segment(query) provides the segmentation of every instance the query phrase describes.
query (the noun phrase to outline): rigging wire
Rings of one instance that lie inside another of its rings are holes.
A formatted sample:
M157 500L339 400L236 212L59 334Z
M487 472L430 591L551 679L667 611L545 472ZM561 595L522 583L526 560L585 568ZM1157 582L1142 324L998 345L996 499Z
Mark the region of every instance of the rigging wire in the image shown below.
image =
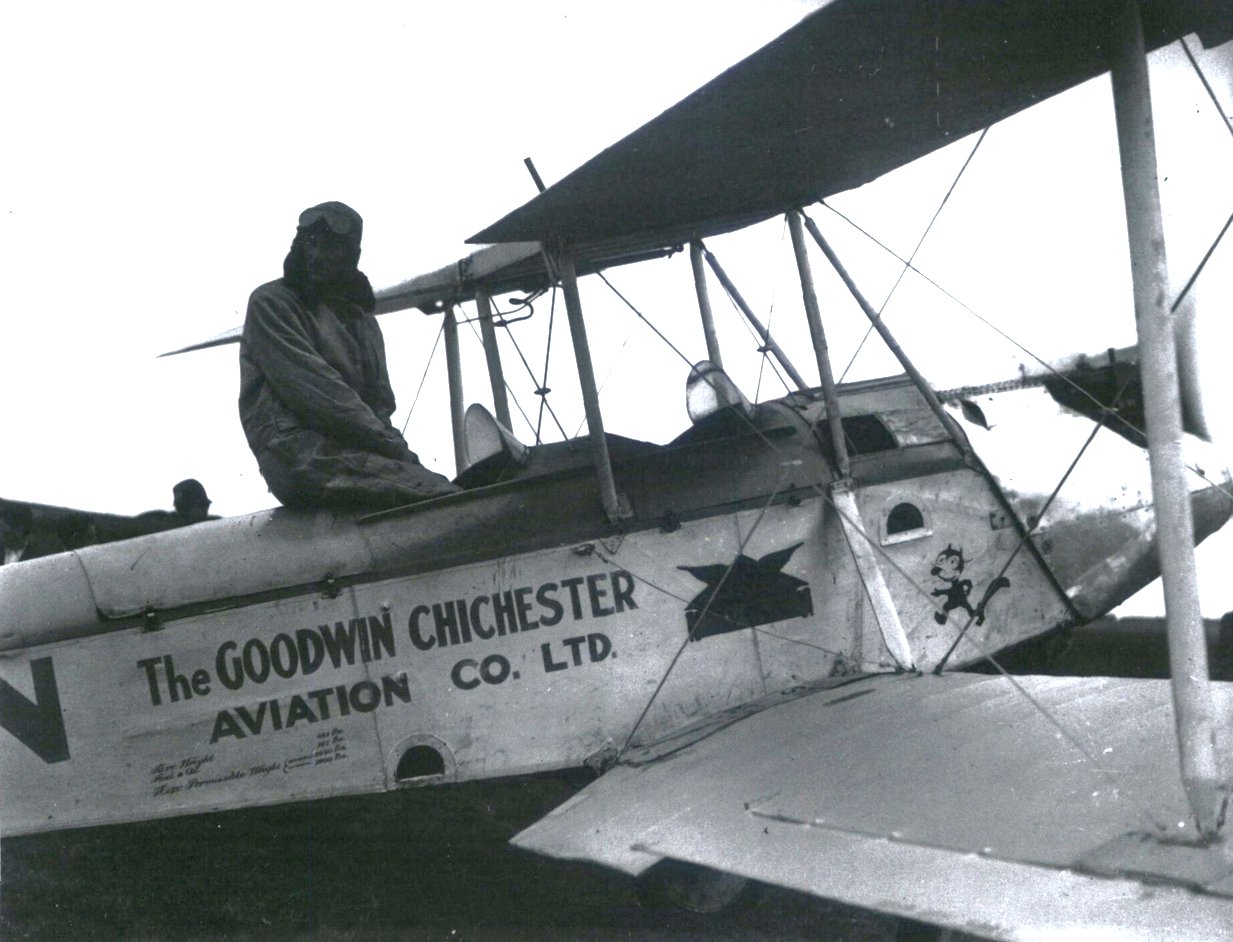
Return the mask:
M758 348L762 354L759 363L759 369L754 394L754 402L761 401L761 387L767 364L771 363L769 341ZM767 313L766 332L768 337L772 336L772 328L775 306L775 289L778 279L773 282L771 299ZM788 223L787 218L785 214L781 230L779 246L780 250L778 254L782 256L782 250L788 231ZM788 388L785 380L780 376L780 381Z
M400 432L405 436L406 429L418 402L435 355L444 332L444 317L439 328L414 397Z
M515 390L510 385L508 380L504 380L504 385L506 390L518 411L529 427L532 427L530 419L526 412L523 408ZM477 329L476 324L479 318L473 318L463 322L470 326L473 335L483 350L483 340Z
M619 290L613 285L602 271L597 271L596 274L603 282L632 312L644 322L661 341L685 363L692 368L693 362L677 347Z
M853 521L858 524L857 529L882 560L901 575L904 579L919 595L927 600L931 609L938 610L938 604L933 600L932 593L901 568L885 549L870 539L858 521ZM1036 710L1040 712L1050 724L1058 728L1089 762L1095 766L1095 760L1077 739L1065 729L1058 718L1054 716L1047 706L1036 699L1016 681L1012 679L1011 683ZM623 754L628 748L634 736L646 717L683 652L690 639L688 637L676 653L648 702L639 716L619 753ZM1075 458L1038 516L1037 527L1071 473L1103 424L1103 417L1101 423L1096 425L1093 431ZM663 336L637 308L608 282L610 288L684 360L689 361L674 347ZM1021 534L1015 548L1004 565L999 575L1003 577L1018 554L1030 539L1032 530ZM846 518L842 510L837 506L823 487L815 482L808 485L838 514ZM810 423L811 436L803 436L798 445L797 453L802 455L811 441L816 441L818 432L818 419ZM741 543L739 555L763 518L770 505L769 500L760 513L754 527ZM735 559L727 568L720 582L720 587L735 567ZM968 638L969 643L985 654L982 646L972 638ZM968 624L960 631L961 639L976 616L970 616ZM783 485L783 477L770 497L772 501ZM777 451L777 447L763 436L765 443ZM1000 664L989 658L995 667L1005 673ZM718 586L708 603L708 608L718 593ZM755 427L747 417L746 421L751 427ZM953 650L959 639L957 637ZM770 632L762 632L770 636ZM1124 390L1119 391L1119 397Z
M1233 124L1225 113L1223 108L1206 76L1190 49L1185 36L1180 39L1181 46L1209 97L1229 132L1233 137Z
M1171 306L1170 313L1176 312L1196 282L1233 222L1233 214L1231 214L1210 246L1194 271Z
M1180 45L1227 130L1233 137L1233 124L1224 110L1207 77L1191 51L1185 37L1181 37ZM1172 305L1171 311L1176 311L1191 289L1233 222L1232 213Z
M1106 406L1088 390L1076 383L1067 372L1062 371L1030 350L991 321L983 316L929 276L913 266L912 270L926 282L1043 368L1053 377L1064 383L1094 405L1102 409ZM821 204L890 255L904 262L895 252L844 214L828 204ZM1233 491L1226 485L1209 477L1201 467L1191 464L1186 468L1208 484L1233 497ZM1145 436L1145 431L1123 417L1123 421L1136 432ZM1019 386L1029 385L1032 381L1016 380L1010 382ZM963 393L963 388L949 392Z
M905 260L889 247L843 213L824 200L819 203L843 220L892 257L904 264L904 268L891 291L892 295L909 268L932 286L1036 362L1067 383L1097 406L1102 405L1096 398L1050 364L1015 340L916 267L913 260L937 218L973 158L989 129L987 127L982 133L909 259ZM1191 289L1233 222L1232 213L1169 309L1175 312ZM1226 115L1205 74L1193 55L1183 36L1180 44L1225 126L1233 137L1233 124ZM869 335L869 328L840 379L841 383ZM1140 434L1144 434L1142 430L1126 422ZM879 316L891 298L889 294ZM1206 480L1198 469L1190 468Z
M991 588L1003 578L1020 551L1027 543L1033 531L1037 530L1054 501L1100 430L1104 428L1108 413L1102 415L1100 421L1094 424L1092 431L1045 502L1037 516L1036 525L1029 528L1017 543L994 579L986 590L986 599L981 602L976 611L982 613L979 617L983 620L983 610ZM935 673L940 674L978 615L974 613L969 613L967 620L947 651L934 669ZM1115 397L1115 402L1125 392L1126 383Z
M541 398L535 430L536 445L542 442L542 425L545 411L547 407L547 395L551 391L548 385L548 377L555 320L555 310L557 295L557 287L555 282L552 287L547 335L545 346L543 377L540 385L536 392ZM555 415L550 412L559 429L560 423Z
M569 438L551 406L547 405L546 398L547 387L543 386L536 389L536 394L540 396L541 402L540 417L545 406L558 428L563 438ZM537 378L511 331L506 333L533 383L537 383ZM529 418L519 403L519 409L529 426L536 429L536 435L535 444L541 444L538 425L532 426Z
M597 385L596 391L597 395L602 392L608 382L611 378L617 367L620 356L627 347L633 331L631 328L618 348L617 352L609 366L609 368L604 377ZM586 424L585 415L575 432L575 436L579 435Z
M892 663L872 660L866 658L853 658L844 652L827 648L821 645L801 639L783 636L767 630L762 626L741 626L741 628L749 627L760 635L789 644L794 644L852 663L867 665L876 668L880 671L892 670L897 666ZM627 560L617 560L596 547L593 554L607 565L620 566L636 580L668 598L688 606L690 600L662 586L640 574L636 568L630 566Z
M729 564L697 618L694 629L689 632L668 664L650 697L632 727L624 743L618 751L617 756L618 761L626 751L674 669L688 644L694 640L694 632L703 622L730 575L734 571L736 562L763 521L767 512L786 481L788 473L788 465L782 468L780 478L766 502L760 509L747 534L741 539L733 563Z
M761 636L789 644L793 644L823 653L847 664L868 665L877 668L879 672L894 672L899 670L899 665L892 662L871 660L865 657L854 658L848 653L827 648L821 645L801 639L787 637L768 630L762 626L755 626L752 630Z
M760 354L759 377L758 386L760 390L762 371L768 365L783 386L786 392L792 392L793 388L781 372L775 361L767 356L770 350L770 344L762 338L748 322L734 296L728 291L727 286L721 284L730 303L740 316L740 320L751 337L756 340L758 345L755 350ZM769 325L767 331L769 337Z
M981 132L973 147L938 206L912 252L908 260L898 259L904 264L899 275L884 299L877 313L880 318L909 270L914 270L913 262L949 200L972 161L989 131L987 126ZM841 384L853 366L855 361L874 329L871 323L837 381ZM824 200L820 203L827 208L831 208Z
M939 606L934 602L931 592L905 571L899 565L883 548L872 540L867 541L876 554L900 575L935 611ZM686 356L667 339L638 308L634 305L600 273L600 277L623 302L692 369L692 365ZM797 461L812 444L820 440L819 428L822 418L820 417L809 424L809 435L801 438L794 451ZM863 533L862 522L850 520L820 485L813 483L808 486L836 513ZM742 416L742 421L752 432L758 436L767 448L779 453L780 449L748 416Z
M606 278L602 272L595 272L621 301L689 368L692 374L694 363L677 347L623 294ZM767 447L777 450L777 446L767 437L764 431L760 429L746 416L742 416L742 420L748 428L750 432L760 438Z
M523 366L535 387L535 394L541 397L537 420L533 423L513 386L506 379L505 387L516 408L529 428L534 430L535 444L542 444L542 426L543 414L546 409L566 445L571 440L551 404L547 402L547 393L551 391L547 384L549 362L555 315L556 289L554 284L552 291L548 336L545 354L544 376L542 382L538 379L511 330L510 325L527 320L532 313L511 320L498 310L493 313L501 316L493 318L493 324L504 328ZM476 328L477 318L468 318L460 321L470 326L473 334L482 347L483 341ZM531 306L530 302L542 296L547 291L538 291L516 307Z

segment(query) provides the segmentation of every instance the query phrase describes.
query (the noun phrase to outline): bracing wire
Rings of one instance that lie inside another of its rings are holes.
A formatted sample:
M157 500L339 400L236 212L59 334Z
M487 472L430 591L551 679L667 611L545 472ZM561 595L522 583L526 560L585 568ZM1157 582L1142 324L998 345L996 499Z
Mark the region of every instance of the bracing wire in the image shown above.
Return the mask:
M786 482L788 467L782 469L780 478L768 499L763 505L749 530L740 541L736 556L714 587L714 591L700 613L695 625L700 626L736 565L736 560L744 551L750 540L759 528L775 498ZM691 631L677 649L618 752L618 759L625 753L683 654L687 646L694 638Z
M515 390L510 385L507 379L504 384L509 397L512 401L528 427L532 427L530 418L524 410ZM472 318L464 321L470 328L475 339L483 349L483 340L475 325L477 319Z
M1022 548L1026 545L1033 529L1037 529L1063 487L1094 440L1097 434L1104 426L1107 415L1102 415L1100 421L1095 424L1090 434L1045 502L1037 517L1037 525L1024 533L990 585L996 584L1007 572ZM970 613L966 622L935 669L935 673L940 674L959 644L965 637L969 629L978 616ZM1126 388L1125 383L1115 397L1115 401L1120 399ZM983 611L984 601L976 611Z
M533 383L538 382L534 372L513 335L512 332L507 332L509 339ZM551 406L546 404L546 394L540 396L541 400L541 410L540 414L542 418L542 410L545 406L557 426L563 438L569 438ZM532 426L529 418L520 405L519 409L529 426L535 428L536 444L540 444L539 425ZM546 387L537 387L537 391L541 389L546 389Z
M545 411L547 407L547 396L550 391L548 380L552 342L554 336L555 310L557 295L557 289L554 282L552 289L547 336L545 346L543 377L539 387L536 391L540 398L540 403L535 430L535 440L538 445L542 440L542 425ZM555 423L560 428L560 423L554 413L549 410Z
M660 331L640 309L636 306L608 280L602 272L596 273L609 288L630 310L641 321L692 371L694 363ZM743 420L751 432L760 438L766 446L773 449L777 447L766 437L765 433L745 416Z
M403 424L401 431L404 436L411 417L417 405L433 360L444 332L444 317L435 339L414 397Z
M1049 723L1059 729L1087 760L1095 764L1095 760L1077 739L1066 730L1045 704L1041 703L1012 678L1011 683L1025 698L1030 704L1044 716ZM683 652L688 642L688 638L676 653L664 674L660 679L653 694L644 708L621 749L622 754L628 747L646 717ZM883 562L889 565L901 575L907 584L911 586L920 596L929 600L932 607L936 605L931 598L931 593L898 565L881 546L870 539L869 543ZM1064 485L1071 472L1078 462L1101 426L1097 425L1093 432L1078 454L1046 503L1041 515L1042 517ZM668 341L633 304L618 291L605 279L609 286L626 304L641 319L672 349L688 364L688 359ZM1012 552L1002 569L1002 575L1007 571L1017 555L1030 538L1030 532L1021 535L1016 547ZM812 490L822 497L833 510L841 515L844 514L834 503L822 487L816 483L811 485ZM803 438L798 446L800 453L804 451L810 438ZM999 670L1005 673L1001 666L990 658L991 663ZM742 550L753 532L752 529L741 545ZM978 650L982 647L970 637L969 643L974 644ZM811 431L816 436L816 420ZM765 507L758 519L759 524L765 511ZM767 440L766 444L771 447L776 447ZM764 632L769 637L773 637L771 633ZM858 528L858 532L863 533L863 528ZM726 572L731 573L731 565ZM776 487L776 493L782 485Z
M613 285L602 271L595 272L601 280L637 317L643 321L662 342L688 366L692 367L692 361L661 332L624 294Z
M820 652L834 658L848 658L849 662L870 666L880 671L890 671L896 666L882 661L874 661L867 658L853 659L843 652L801 639L783 636L768 630L763 626L754 626L752 630L765 637L788 644L792 644ZM689 599L658 584L641 573L636 566L632 566L625 560L620 560L619 565L637 581L642 584L666 597L685 605L689 605ZM594 552L595 556L608 565L618 565L618 561L598 548Z
M972 161L990 129L986 127L981 132L970 153L962 165L919 239L908 260L899 259L903 264L901 271L876 313L881 317L908 271L914 269L913 262ZM867 329L837 381L843 382L874 329L872 323ZM821 205L831 208L824 200Z
M1089 391L1076 383L1070 376L1036 354L926 274L913 266L912 270L927 283L1043 368L1052 376L1066 384L1097 407L1104 408L1103 404ZM822 205L887 253L900 261L905 261L891 249L848 217L824 202ZM1187 469L1210 485L1217 488L1223 493L1233 496L1233 492L1227 485L1212 479L1198 466L1188 464ZM1127 425L1140 434L1145 436L1145 431L1123 418ZM1221 239L1233 221L1232 216L1216 240ZM1211 255L1214 244L1207 257Z
M617 367L620 357L628 346L633 331L632 327L621 343L616 354L603 379L598 382L596 389L597 394L602 393ZM581 434L581 430L586 424L585 415L577 429L575 435Z
M761 381L763 370L768 366L774 374L786 391L791 392L793 388L781 372L779 367L773 358L769 357L769 346L746 320L735 299L727 290L726 286L720 286L724 288L725 294L733 308L740 316L740 320L749 334L758 344L756 351L760 354L758 388L755 394L755 401L760 394ZM768 335L770 334L769 324L767 328Z
M552 294L547 343L545 353L544 373L542 383L537 377L513 334L511 325L527 319L530 315L511 320L494 318L494 325L503 327L523 366L535 387L535 392L541 398L537 419L534 423L523 406L518 393L506 379L505 387L509 396L528 427L534 431L535 441L537 445L542 443L542 426L544 410L548 412L564 441L568 442L570 438L555 411L547 400L547 394L550 390L547 384L550 354L554 323L556 292L555 286ZM482 347L483 341L475 325L478 318L468 318L461 321L469 326L473 334Z
M1181 46L1203 86L1231 136L1233 136L1233 125L1221 104L1206 76L1190 49L1185 37L1181 37L1180 42Z
M761 401L761 389L766 367L771 361L769 344L765 344L758 348L762 354L759 363L759 368L754 395L754 401ZM772 327L775 310L775 296L773 292L767 314L766 330L768 337L772 335ZM787 216L785 214L781 229L779 245L782 249L788 230ZM776 369L776 374L787 390L788 387L785 380L781 377Z

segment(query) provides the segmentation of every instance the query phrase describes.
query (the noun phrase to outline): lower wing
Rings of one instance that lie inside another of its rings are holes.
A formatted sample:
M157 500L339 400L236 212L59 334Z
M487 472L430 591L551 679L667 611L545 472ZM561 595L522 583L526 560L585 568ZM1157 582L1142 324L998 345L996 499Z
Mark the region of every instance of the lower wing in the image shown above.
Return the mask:
M677 860L901 916L1002 939L1055 939L1068 930L1077 938L1213 939L1233 936L1233 858L1224 842L1200 843L1180 784L1168 682L1107 678L949 676L870 676L839 687L796 691L634 754L514 840L516 845L552 856L594 861L638 875L662 859ZM1233 684L1213 684L1222 717L1233 718Z

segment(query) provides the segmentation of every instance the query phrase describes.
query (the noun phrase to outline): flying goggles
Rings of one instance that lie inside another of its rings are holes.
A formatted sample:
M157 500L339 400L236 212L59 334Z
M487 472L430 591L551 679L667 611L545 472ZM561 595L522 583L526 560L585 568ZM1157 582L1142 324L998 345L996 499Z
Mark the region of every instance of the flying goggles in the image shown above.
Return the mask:
M299 216L297 228L302 230L310 228L322 221L330 231L338 235L359 239L362 229L362 220L359 214L344 204L337 202L329 202L304 210Z

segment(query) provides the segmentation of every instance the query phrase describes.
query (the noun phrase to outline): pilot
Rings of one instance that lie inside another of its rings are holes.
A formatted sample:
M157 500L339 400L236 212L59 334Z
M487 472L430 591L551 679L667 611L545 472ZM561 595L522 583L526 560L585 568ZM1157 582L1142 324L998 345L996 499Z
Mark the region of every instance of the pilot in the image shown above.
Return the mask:
M383 509L455 492L459 489L444 477L424 468L390 420L396 404L388 376L382 335L374 315L375 300L370 283L357 266L361 250L362 218L341 202L328 202L306 209L299 217L296 234L283 266L284 277L258 287L250 296L240 349L241 380L239 410L244 432L271 493L285 506L302 508Z

